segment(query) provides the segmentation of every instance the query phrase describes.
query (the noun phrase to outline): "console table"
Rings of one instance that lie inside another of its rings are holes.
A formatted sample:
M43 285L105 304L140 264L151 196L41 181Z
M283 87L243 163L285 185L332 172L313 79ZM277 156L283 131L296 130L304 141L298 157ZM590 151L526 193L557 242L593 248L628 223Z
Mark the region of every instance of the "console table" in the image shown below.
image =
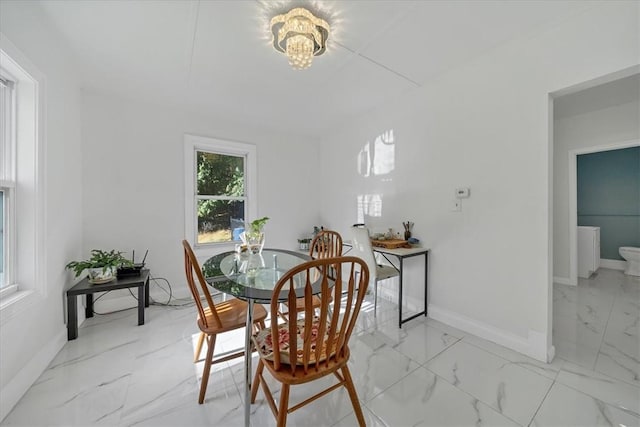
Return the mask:
M430 249L421 247L388 249L376 246L372 247L373 252L382 255L392 267L398 271L399 275L399 287L398 304L399 310L398 325L401 329L403 324L421 315L427 316L428 298L428 256ZM424 256L424 309L404 319L402 315L403 281L403 268L404 260L416 256ZM344 241L343 245L348 248L343 254L345 254L351 250L353 244L349 241ZM398 261L399 267L389 259L389 255L395 257Z
M140 276L127 277L120 279L116 279L110 282L102 284L91 284L86 277L74 286L67 290L67 318L68 340L76 339L78 334L77 309L77 295L86 295L86 301L85 318L93 317L93 293L103 292L120 289L124 289L138 287L138 325L144 325L144 308L149 306L149 281L150 273L148 269L141 270Z

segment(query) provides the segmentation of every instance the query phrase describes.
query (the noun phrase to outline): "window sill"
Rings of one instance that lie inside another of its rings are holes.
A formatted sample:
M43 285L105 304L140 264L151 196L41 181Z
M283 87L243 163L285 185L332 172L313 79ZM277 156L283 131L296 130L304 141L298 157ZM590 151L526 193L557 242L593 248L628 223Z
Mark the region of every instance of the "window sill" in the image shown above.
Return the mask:
M28 306L32 304L35 297L35 292L31 290L27 290L25 291L19 291L13 292L0 299L0 324L4 324L20 313L24 311Z

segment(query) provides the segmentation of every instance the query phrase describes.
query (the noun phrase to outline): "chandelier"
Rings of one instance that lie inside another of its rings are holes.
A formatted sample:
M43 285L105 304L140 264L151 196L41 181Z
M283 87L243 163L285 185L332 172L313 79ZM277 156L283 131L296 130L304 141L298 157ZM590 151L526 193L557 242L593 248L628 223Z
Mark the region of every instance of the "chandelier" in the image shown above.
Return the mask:
M310 67L314 56L318 56L324 53L326 49L326 41L329 34L330 28L327 22L315 16L305 8L294 8L287 13L273 17L271 21L272 40L274 48L278 51L286 54L292 67L297 70L301 70Z

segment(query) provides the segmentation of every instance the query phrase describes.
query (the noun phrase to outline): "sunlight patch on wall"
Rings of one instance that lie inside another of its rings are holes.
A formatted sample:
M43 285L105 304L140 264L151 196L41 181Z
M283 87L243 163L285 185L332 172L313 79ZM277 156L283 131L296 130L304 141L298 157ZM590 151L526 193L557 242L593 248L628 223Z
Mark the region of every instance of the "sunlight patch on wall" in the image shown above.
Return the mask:
M388 174L394 170L395 164L395 142L393 129L384 132L375 139L374 144L373 174L378 176Z
M382 194L367 194L365 195L357 195L357 223L365 223L365 217L382 217Z
M368 177L372 175L377 176L387 175L393 171L395 167L395 138L393 128L385 131L376 137L373 142L368 141L363 147L358 154L357 165L358 174L364 177Z

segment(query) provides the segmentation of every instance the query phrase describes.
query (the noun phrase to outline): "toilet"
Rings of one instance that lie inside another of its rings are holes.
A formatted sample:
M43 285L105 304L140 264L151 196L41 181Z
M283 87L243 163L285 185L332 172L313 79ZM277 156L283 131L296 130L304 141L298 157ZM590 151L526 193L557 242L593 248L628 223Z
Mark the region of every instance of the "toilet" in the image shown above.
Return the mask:
M640 248L636 247L619 247L619 254L627 261L627 265L624 274L629 275L636 276L640 276Z

